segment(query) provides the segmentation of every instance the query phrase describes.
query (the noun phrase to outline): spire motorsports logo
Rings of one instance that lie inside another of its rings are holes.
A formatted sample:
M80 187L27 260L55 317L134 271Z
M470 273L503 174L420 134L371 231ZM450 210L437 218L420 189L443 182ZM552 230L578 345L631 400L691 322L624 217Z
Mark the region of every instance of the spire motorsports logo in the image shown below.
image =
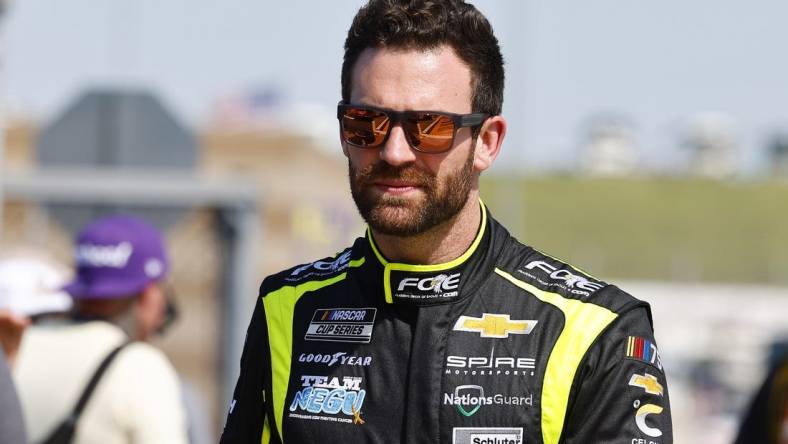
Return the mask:
M289 407L290 417L294 418L360 424L364 423L361 414L366 392L361 386L363 377L336 377L309 375L302 375L301 380L301 388L295 395ZM298 412L308 412L304 414Z
M512 375L517 376L533 376L536 362L535 358L507 357L495 356L495 349L494 345L491 349L489 356L473 356L451 355L447 356L445 374L450 375L477 376L508 376Z
M454 405L459 413L466 417L472 416L478 412L482 406L491 405L505 405L528 406L533 406L533 395L523 396L509 396L501 394L495 394L491 396L485 396L485 392L483 387L478 385L462 385L455 387L454 393L444 393L443 405Z

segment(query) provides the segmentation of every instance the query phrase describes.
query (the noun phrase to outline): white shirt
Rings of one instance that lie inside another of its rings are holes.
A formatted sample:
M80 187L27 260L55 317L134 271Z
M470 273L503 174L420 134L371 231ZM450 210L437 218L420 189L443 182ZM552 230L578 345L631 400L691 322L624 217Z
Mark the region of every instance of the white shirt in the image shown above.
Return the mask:
M77 423L74 444L185 444L187 440L187 429L179 382L175 370L162 352L148 344L135 342L122 350L110 365L97 386ZM41 442L70 413L93 373L110 351L128 338L118 326L102 321L33 326L26 331L23 337L14 374L31 442Z

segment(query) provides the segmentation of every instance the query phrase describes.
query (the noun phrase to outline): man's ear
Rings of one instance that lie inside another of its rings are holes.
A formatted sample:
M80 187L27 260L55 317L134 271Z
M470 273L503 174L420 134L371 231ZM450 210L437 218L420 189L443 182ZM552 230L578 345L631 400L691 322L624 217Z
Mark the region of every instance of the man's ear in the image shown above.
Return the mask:
M507 122L502 116L496 115L487 119L482 126L477 137L474 159L474 169L478 172L482 172L490 168L500 152L501 146L507 130Z

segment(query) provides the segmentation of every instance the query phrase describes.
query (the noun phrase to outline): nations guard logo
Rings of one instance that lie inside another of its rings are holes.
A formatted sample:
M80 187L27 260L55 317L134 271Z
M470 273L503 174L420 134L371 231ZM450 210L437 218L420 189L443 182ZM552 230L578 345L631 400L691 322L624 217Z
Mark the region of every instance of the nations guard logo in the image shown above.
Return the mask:
M538 321L534 320L511 320L509 314L496 314L484 313L481 318L466 316L460 316L454 326L453 330L457 331L474 332L480 333L481 337L488 338L506 338L511 334L529 334L535 327Z

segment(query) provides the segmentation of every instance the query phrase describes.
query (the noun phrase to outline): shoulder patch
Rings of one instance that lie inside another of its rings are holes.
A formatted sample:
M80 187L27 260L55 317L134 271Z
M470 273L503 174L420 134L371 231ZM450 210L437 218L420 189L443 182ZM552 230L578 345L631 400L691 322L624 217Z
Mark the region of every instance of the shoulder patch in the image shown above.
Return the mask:
M517 275L528 279L532 284L544 290L576 297L587 297L608 285L607 284L588 275L565 263L537 253L530 255L525 262L516 269Z
M346 270L351 264L352 249L349 248L339 253L335 256L322 259L306 264L297 266L283 273L283 280L289 284L301 282L306 280L323 279L337 274Z
M625 356L626 358L650 364L655 367L661 372L663 371L661 359L657 346L653 341L642 337L634 336L629 336L626 343Z

